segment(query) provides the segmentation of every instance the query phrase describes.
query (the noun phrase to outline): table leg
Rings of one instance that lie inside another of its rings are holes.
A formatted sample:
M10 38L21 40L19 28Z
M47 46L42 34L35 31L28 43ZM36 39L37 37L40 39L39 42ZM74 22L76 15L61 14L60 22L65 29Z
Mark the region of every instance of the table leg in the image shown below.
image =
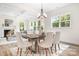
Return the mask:
M35 44L35 51L37 54L37 50L38 44L36 39Z

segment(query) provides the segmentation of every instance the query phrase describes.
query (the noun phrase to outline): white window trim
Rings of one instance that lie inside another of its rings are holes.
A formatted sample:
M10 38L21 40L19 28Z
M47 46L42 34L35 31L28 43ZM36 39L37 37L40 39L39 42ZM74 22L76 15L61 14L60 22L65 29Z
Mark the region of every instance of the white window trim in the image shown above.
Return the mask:
M60 27L53 27L52 25L52 21L51 20L51 29L52 28L58 29L61 28L71 28L71 13L65 13L67 14L58 15L54 15L57 16L61 16L69 14L70 16L70 20L68 20L66 21L70 21L70 26L68 27L61 27L60 23L59 26ZM59 24L61 21L62 20L59 20ZM51 19L52 20L52 16L53 18L54 16L53 16L52 15Z

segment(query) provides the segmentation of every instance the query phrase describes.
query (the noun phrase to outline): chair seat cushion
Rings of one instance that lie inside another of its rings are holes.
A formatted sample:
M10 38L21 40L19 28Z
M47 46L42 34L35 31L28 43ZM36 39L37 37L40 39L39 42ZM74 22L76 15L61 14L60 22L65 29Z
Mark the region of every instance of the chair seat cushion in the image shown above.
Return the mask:
M31 46L32 46L32 42L25 42L17 45L19 46L17 47L22 48L27 48Z
M43 41L43 42L38 43L39 46L43 48L50 48L52 45L52 43L47 41Z

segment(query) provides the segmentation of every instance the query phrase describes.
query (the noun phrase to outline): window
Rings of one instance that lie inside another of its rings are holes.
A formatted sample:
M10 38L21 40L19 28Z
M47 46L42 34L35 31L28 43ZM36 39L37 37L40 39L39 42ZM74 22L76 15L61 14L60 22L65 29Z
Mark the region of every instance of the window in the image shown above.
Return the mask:
M37 28L37 21L31 21L29 22L30 24L30 29L32 30L36 30Z
M30 21L29 24L31 26L29 26L31 30L36 30L34 31L42 29L43 30L44 25L42 21L36 20L34 21Z
M53 16L51 19L51 23L52 27L57 28L66 27L70 27L70 14L65 14L67 15L59 16Z
M59 27L59 21L58 16L54 16L51 21L52 23L52 27Z
M20 24L20 31L24 31L24 22L20 22L19 26Z

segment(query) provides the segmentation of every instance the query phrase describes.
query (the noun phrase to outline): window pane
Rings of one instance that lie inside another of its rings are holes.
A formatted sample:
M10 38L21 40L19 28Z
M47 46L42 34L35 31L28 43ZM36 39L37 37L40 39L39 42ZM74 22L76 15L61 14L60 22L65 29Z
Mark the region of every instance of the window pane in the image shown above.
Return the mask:
M61 27L65 27L65 22L61 22Z
M66 21L65 25L66 27L70 27L70 21Z
M23 31L24 29L24 22L20 22L20 31Z
M59 23L57 21L56 23L52 23L52 26L55 27L59 27Z
M34 30L36 30L36 22L34 20Z
M52 17L51 23L52 21L52 27L59 27L59 17L57 16L53 16L55 17Z
M64 20L70 20L70 15L68 14L67 15L66 14L64 18L66 19Z
M62 21L64 21L64 16L61 16L60 19Z
M64 18L65 22L67 19L67 15L65 15Z

